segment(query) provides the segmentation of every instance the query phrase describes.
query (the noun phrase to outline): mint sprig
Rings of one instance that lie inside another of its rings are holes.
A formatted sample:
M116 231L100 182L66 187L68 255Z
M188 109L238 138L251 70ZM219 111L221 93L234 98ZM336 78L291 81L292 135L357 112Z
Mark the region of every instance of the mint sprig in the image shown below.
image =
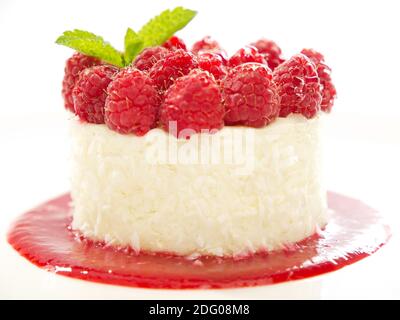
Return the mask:
M167 10L163 11L161 14L155 17L145 24L138 33L140 37L144 38L144 47L150 47L159 45L164 43L178 31L185 27L194 17L196 14L196 12L182 7L178 7L171 11Z
M144 44L144 40L134 31L130 28L128 28L125 35L125 41L124 39L125 48L124 57L126 62L131 63L132 61L142 49Z
M95 57L100 59L106 62L119 67L123 67L125 65L123 55L117 50L113 47L101 37L89 32L81 30L76 29L72 31L67 31L62 34L56 41L57 44L63 45L69 47L89 56Z
M148 47L152 47L160 45L164 43L178 31L185 27L195 16L196 12L182 7L178 7L172 10L166 10L152 19L142 27L138 33L130 28L127 29L124 40L124 52L119 51L101 37L90 32L82 30L65 31L61 36L57 38L56 43L62 45L69 47L89 56L95 57L105 62L119 67L123 67L129 65L139 53Z

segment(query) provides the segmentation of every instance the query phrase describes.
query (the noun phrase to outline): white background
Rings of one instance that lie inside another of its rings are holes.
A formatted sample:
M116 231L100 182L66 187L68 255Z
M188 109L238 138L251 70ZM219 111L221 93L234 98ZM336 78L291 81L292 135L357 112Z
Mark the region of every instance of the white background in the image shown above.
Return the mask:
M0 207L0 229L2 237L11 219L25 210L45 200L68 190L68 151L67 120L60 93L65 59L73 53L70 49L58 46L53 42L63 31L75 28L85 29L100 35L122 50L123 37L127 26L137 29L149 18L166 8L182 5L198 11L198 15L180 35L189 45L205 35L213 35L230 54L244 45L261 37L271 38L280 45L286 58L308 46L323 52L332 70L339 97L330 118L327 143L327 175L330 189L357 197L380 209L390 221L395 235L391 244L392 250L381 254L383 260L393 264L400 262L398 256L392 253L398 248L397 235L400 211L399 199L400 163L400 49L398 32L400 25L398 1L243 1L167 1L156 0L138 1L75 1L20 1L0 0ZM364 282L363 290L356 290L356 281L347 295L355 297L400 297L400 284L398 280L390 281L391 274L386 273L387 281L382 281L380 291ZM342 289L332 286L323 297L340 296ZM366 279L378 279L378 269L364 270ZM0 276L0 289L5 278Z

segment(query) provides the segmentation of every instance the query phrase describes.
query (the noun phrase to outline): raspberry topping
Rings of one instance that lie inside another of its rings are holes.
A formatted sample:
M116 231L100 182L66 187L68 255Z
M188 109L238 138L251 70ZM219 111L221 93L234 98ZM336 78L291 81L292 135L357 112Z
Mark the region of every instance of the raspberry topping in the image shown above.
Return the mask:
M275 86L272 81L272 72L267 66L257 63L247 63L237 66L230 70L222 83L223 98L226 112L225 117L225 123L228 125L245 125L253 127L262 127L272 122L279 114L279 97Z
M230 59L229 58L228 64L230 67L234 67L241 64L251 62L255 62L265 64L267 63L264 57L264 55L260 54L256 48L252 46L247 46L244 48L239 49Z
M141 136L147 133L150 129L154 128L156 124L160 101L158 93L154 86L153 81L143 72L134 68L126 68L118 73L108 87L107 92L107 97L105 107L105 122L109 128L123 134L132 133Z
M273 70L284 61L281 56L282 52L281 49L274 41L266 39L261 39L251 44L253 46L258 49L259 53L264 54L264 56L271 70Z
M194 54L198 54L204 52L214 52L214 53L223 51L220 46L218 42L210 37L211 36L207 36L202 39L194 43L191 50Z
M192 69L197 68L198 64L197 60L193 54L182 49L180 49L171 52L164 57L165 58L160 60L150 69L149 76L154 82L157 87L161 92L166 90L174 83L175 79L188 74Z
M101 63L98 59L76 52L66 61L64 78L62 84L62 93L64 100L64 104L66 109L74 112L74 104L72 94L75 84L78 79L80 72L86 68L101 64Z
M186 43L185 45L184 41L176 36L173 36L163 44L163 47L169 50L173 51L179 49L187 50Z
M223 127L224 110L221 97L221 92L219 87L213 78L208 72L197 69L194 69L189 75L179 78L168 90L165 95L165 100L161 107L160 121L164 130L169 131L170 126L175 120L177 132L169 132L176 135L186 137L194 132L201 132L202 129L219 129ZM191 129L193 132L181 132L185 129Z
M221 80L226 74L226 68L224 64L224 62L222 58L219 54L209 53L210 52L206 52L204 53L200 53L198 56L198 60L199 68L206 71L210 72L214 77L217 80Z
M332 108L334 101L336 97L336 91L335 87L332 82L331 75L331 70L324 62L324 56L320 53L312 49L303 49L301 52L312 60L316 66L318 75L323 89L322 94L321 110L325 112L330 112Z
M116 67L105 65L101 65L87 68L81 72L72 93L73 97L75 113L78 115L81 120L91 123L95 123L99 124L104 123L104 108L106 97L106 90L113 77L118 70Z
M303 115L307 118L311 118L315 116L320 109L322 97L322 90L317 72L314 63L302 53L294 56L277 67L273 73L273 80L277 86L279 95L281 99L280 117L285 117L291 113L298 113Z
M163 47L159 46L157 47L152 47L144 49L141 53L137 56L132 65L136 68L143 71L147 71L158 61L166 56L169 52L169 50Z

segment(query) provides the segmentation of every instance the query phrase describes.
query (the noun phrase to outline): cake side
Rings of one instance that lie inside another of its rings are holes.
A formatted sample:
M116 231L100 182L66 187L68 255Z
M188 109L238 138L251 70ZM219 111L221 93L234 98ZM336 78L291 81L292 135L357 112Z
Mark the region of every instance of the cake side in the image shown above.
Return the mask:
M324 118L320 115L310 120L296 114L284 118L279 118L267 127L257 129L245 127L226 127L209 137L217 140L224 135L228 137L238 135L253 137L242 147L247 153L249 145L253 151L244 155L244 160L252 164L244 172L242 166L222 161L214 163L178 163L165 158L161 161L155 150L167 149L171 138L178 144L178 149L199 149L198 140L193 137L189 140L178 139L159 129L153 129L144 137L122 135L110 130L104 125L97 125L71 120L72 152L72 168L73 228L88 238L105 242L113 245L130 246L138 251L170 252L182 255L238 255L264 250L275 250L308 237L327 223L326 191L321 174L321 126ZM226 144L221 144L221 155L225 152ZM241 143L235 140L234 144L246 143L244 138Z

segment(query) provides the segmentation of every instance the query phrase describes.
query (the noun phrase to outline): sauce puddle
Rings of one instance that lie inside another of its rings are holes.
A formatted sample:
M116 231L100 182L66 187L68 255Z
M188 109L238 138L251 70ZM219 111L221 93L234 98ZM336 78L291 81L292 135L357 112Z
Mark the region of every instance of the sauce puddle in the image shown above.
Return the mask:
M235 258L201 257L194 259L165 254L135 253L128 250L121 250L89 241L81 240L68 228L71 221L69 193L54 199L22 215L13 225L8 235L8 241L19 253L35 265L68 277L109 284L149 288L186 289L231 288L271 284L311 277L336 270L371 255L387 242L390 237L389 227L385 225L379 212L356 200L336 193L328 192L328 205L332 212L329 222L324 230L284 250L255 254L247 257Z

